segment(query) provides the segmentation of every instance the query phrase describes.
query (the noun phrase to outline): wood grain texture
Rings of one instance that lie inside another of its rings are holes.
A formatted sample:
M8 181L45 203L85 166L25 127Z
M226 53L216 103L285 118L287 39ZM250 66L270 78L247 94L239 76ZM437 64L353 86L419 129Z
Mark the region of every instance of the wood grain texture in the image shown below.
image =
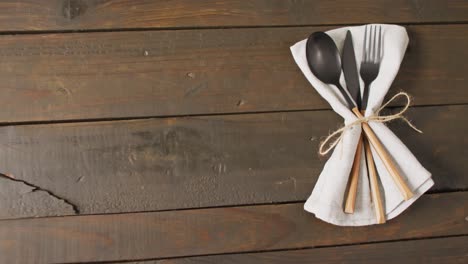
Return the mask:
M52 263L118 261L159 259L149 263L292 263L296 262L405 263L409 261L429 263L465 263L467 259L468 166L466 162L468 99L465 63L468 59L468 2L463 0L446 1L380 0L339 1L263 0L167 0L163 1L83 0L0 0L0 88L2 92L0 118L0 128L0 220L0 263ZM417 106L438 105L413 109L407 114L425 134L419 135L399 123L389 124L432 174L437 185L398 218L379 226L344 228L327 224L304 211L302 202L308 197L326 160L316 155L319 139L342 123L310 86L292 60L289 47L312 32L345 25L371 22L409 24L410 45L392 90L404 90L413 95ZM24 122L95 120L100 122L31 125ZM109 121L115 118L133 119L138 117L156 118L127 121Z
M298 248L368 242L402 239L458 235L468 235L468 223L465 219L468 208L468 192L425 195L402 215L384 225L357 228L353 227L338 227L322 222L303 210L302 203L277 205L190 210L149 213L90 216L80 216L2 221L0 227L0 261L4 263L50 263L128 260L190 256L210 254Z
M64 200L45 190L5 177L0 177L0 219L6 219L14 217L48 216L63 215L72 215L76 213L73 207Z
M271 28L124 32L0 36L0 82L4 96L0 97L0 122L61 120L203 114L314 109L329 109L329 105L312 88L293 61L289 48L294 43L305 38L313 31L329 29L322 27L300 27L296 28ZM464 67L468 57L468 37L466 33L468 25L408 26L411 42L400 72L393 86L393 91L405 90L415 97L415 105L457 104L468 102L466 71Z
M449 22L468 21L468 5L466 1L458 0L447 1L439 0L412 1L406 0L395 0L390 2L383 0L363 0L356 2L343 0L335 1L255 0L206 0L202 1L180 0L160 1L138 0L127 1L119 0L37 0L19 1L5 0L0 2L0 31L76 30L147 28L157 28L251 26L304 25L339 24L379 22L394 23Z
M322 111L173 118L125 121L16 126L0 128L0 172L28 182L47 190L75 205L80 213L89 214L143 211L296 201L303 201L308 197L326 160L317 156L318 142L333 129L339 126L341 122L336 114L328 110ZM425 133L421 135L397 121L391 127L431 172L436 183L432 191L448 191L468 188L467 168L465 151L467 127L459 118L468 115L468 106L445 106L441 107L420 107L410 110L409 117ZM17 204L18 200L6 199L0 201L4 206ZM24 217L24 213L20 210L17 214L10 212L8 217ZM0 194L7 187L0 184ZM38 202L37 207L45 206Z
M333 263L350 264L373 263L399 264L403 263L448 264L464 264L468 262L468 236L457 237L394 242L334 247L261 253L239 254L232 254L213 256L207 256L166 260L152 261L130 262L133 264L235 264L239 263L246 264L281 264L304 263Z

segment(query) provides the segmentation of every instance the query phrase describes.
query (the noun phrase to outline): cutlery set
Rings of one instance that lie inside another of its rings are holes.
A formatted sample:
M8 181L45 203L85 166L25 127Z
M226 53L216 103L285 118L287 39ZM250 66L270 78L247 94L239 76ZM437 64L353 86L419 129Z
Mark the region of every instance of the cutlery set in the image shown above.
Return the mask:
M334 85L343 96L348 107L358 119L364 119L364 113L367 106L371 85L379 74L380 66L383 56L383 34L381 26L375 25L365 26L362 57L359 74L358 73L351 31L347 32L341 56L332 38L324 32L315 32L311 34L306 43L306 56L310 71L323 83ZM364 147L364 155L367 167L373 205L377 223L382 223L386 221L384 208L380 191L378 177L372 154L371 145L394 181L404 199L408 200L414 195L400 174L392 159L366 121L360 123L365 134L360 136L348 182L348 189L344 205L344 212L350 214L354 213L356 200L362 150ZM342 71L346 82L346 90L339 84ZM359 76L365 85L361 96Z

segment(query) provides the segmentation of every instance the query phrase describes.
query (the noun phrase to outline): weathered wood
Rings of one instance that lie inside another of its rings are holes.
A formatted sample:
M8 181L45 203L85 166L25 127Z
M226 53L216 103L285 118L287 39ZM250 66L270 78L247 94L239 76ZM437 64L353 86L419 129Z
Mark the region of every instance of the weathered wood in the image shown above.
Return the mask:
M403 263L448 264L464 264L468 262L468 236L456 237L384 243L323 248L300 250L295 250L261 253L239 254L231 254L212 256L208 256L152 261L130 262L134 264L200 264L204 263L219 264L233 264L237 263L250 264L274 264L303 263L333 263L350 264L373 263L399 264Z
M468 104L465 64L468 58L468 24L440 25L453 22L468 22L467 1L360 0L358 4L344 0L332 1L263 0L207 1L175 0L162 1L52 0L7 1L0 1L0 86L3 92L0 98L0 123L174 116L279 111L274 113L171 118L105 122L0 127L0 219L77 214L98 214L287 202L298 203L158 212L0 220L0 263L39 263L140 260L179 257L158 264L203 262L220 263L282 263L319 261L389 262L466 263L468 191L467 165L465 161L468 105L413 108L409 116L425 134L419 135L399 124L390 125L433 175L436 182L431 194L425 195L401 216L385 225L359 228L335 227L318 220L302 210L302 202L310 193L325 160L316 155L319 138L342 123L309 85L292 60L288 47L313 31L330 29L334 25L374 22L409 23L410 47L392 90L406 90L414 96L416 105ZM396 242L302 250L294 249L426 238L420 241ZM282 251L242 255L249 251ZM195 256L231 253L223 256ZM286 110L324 110L292 112ZM437 239L442 236L464 236Z
M453 22L468 21L468 6L465 1L459 0L446 1L440 0L413 1L405 0L395 0L390 2L383 0L365 0L358 3L346 0L332 1L254 0L242 0L220 1L213 0L195 1L187 0L153 1L136 0L128 1L79 0L67 0L61 1L51 0L7 1L0 1L0 31L72 30L107 29L203 27L297 25L367 23L376 21L390 23Z
M328 105L313 89L303 76L293 61L289 48L295 42L305 38L313 31L327 29L323 27L300 27L296 28L274 28L158 31L154 32L122 32L0 36L0 83L5 95L0 97L0 122L84 119L220 113L317 109L329 109ZM437 26L412 26L408 28L411 36L410 48L404 60L402 68L393 86L393 91L404 89L414 96L416 105L455 104L468 102L466 71L464 66L468 58L468 25L441 25Z
M102 122L0 127L0 173L8 174L49 191L75 205L81 213L89 214L157 210L296 201L304 201L311 192L326 159L318 157L317 150L320 139L342 123L336 114L329 110L321 111L239 115ZM433 191L448 191L468 188L467 166L465 154L467 127L462 118L468 115L468 106L423 107L414 108L409 115L416 125L426 133L420 135L401 123L396 122L391 126L401 138L432 173L436 184ZM0 202L7 205L16 204L17 200L5 199ZM11 211L9 217L25 216ZM45 206L38 201L37 207ZM5 187L0 184L0 193Z
M0 262L5 263L50 263L129 260L225 253L286 249L380 241L468 234L468 226L466 218L468 193L464 192L425 195L402 215L384 225L358 228L354 227L338 227L320 221L304 211L301 203L278 205L190 210L147 213L91 216L80 216L2 221L0 227Z
M0 218L5 219L13 217L50 216L59 215L72 215L76 213L71 205L62 199L47 191L25 183L8 178L5 176L0 176Z
M466 135L468 133L467 118L468 114L463 114L459 111L468 111L468 106L464 105L463 106L435 107L426 107L422 110L415 108L411 109L407 116L417 127L423 131L423 134L418 134L406 126L399 122L391 123L390 126L395 133L413 153L418 159L433 175L436 182L433 190L454 190L454 181L466 182L458 187L459 190L464 190L468 188L468 175L465 174L468 169L467 161L456 157L466 157L466 146L468 145L468 138L465 136L461 137L455 136L459 131ZM445 136L434 136L439 133L445 133ZM465 147L453 147L457 144ZM439 130L439 132L434 131Z

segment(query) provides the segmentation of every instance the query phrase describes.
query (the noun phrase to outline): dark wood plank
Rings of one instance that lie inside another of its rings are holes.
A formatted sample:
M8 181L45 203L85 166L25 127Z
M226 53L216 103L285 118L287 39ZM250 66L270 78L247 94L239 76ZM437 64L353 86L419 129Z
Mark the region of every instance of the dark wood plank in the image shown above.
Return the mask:
M297 41L307 37L310 32L327 29L322 27L274 28L138 32L123 32L0 36L0 79L5 96L0 97L0 122L8 122L83 119L201 114L329 108L300 73L290 54L289 47ZM468 97L465 64L468 59L468 25L440 25L436 26L412 26L408 28L411 36L411 44L400 73L393 86L394 91L403 89L412 94L417 105L450 104L468 103Z
M395 0L390 2L383 0L363 0L358 3L344 0L334 1L254 0L244 0L218 1L214 0L196 1L187 0L153 1L140 0L136 1L72 0L57 1L53 0L5 1L0 2L0 31L72 30L144 28L210 27L231 26L309 25L378 22L392 23L451 22L468 21L468 6L466 1L458 0L454 1L432 0L421 1Z
M468 192L425 195L402 215L384 225L356 228L337 227L320 221L304 211L301 203L278 205L174 211L154 213L124 214L97 216L80 216L2 221L0 227L0 261L4 263L49 263L130 260L211 254L286 249L403 239L458 235L468 235L468 225L466 219Z
M403 263L448 264L464 264L468 262L468 236L456 237L382 243L359 245L312 249L283 251L262 253L238 254L233 254L164 260L130 262L134 264L199 264L203 263L220 264L229 264L240 263L247 264L251 263L259 264L318 263L333 263L350 264L373 263L399 264Z
M301 112L156 119L145 120L0 127L0 172L12 176L49 191L75 205L81 213L89 214L142 211L295 201L303 201L309 196L326 159L316 155L319 139L342 123L333 111ZM467 128L464 117L468 115L468 105L462 106L424 107L413 108L409 116L425 133L421 135L397 122L391 126L400 137L433 174L436 184L433 191L448 191L468 188L467 166L465 153ZM8 211L4 218L28 217L28 211L17 205L17 211ZM0 204L9 207L18 204L18 200L6 197ZM47 206L39 202L23 206L27 208ZM0 194L7 188L12 192L12 185L0 185ZM42 216L29 212L30 216Z
M426 168L431 172L436 183L431 191L438 191L463 190L468 188L468 176L466 173L468 166L464 160L455 157L466 157L466 151L460 145L467 146L468 140L466 137L458 138L454 136L459 131L464 134L468 134L468 126L466 125L468 106L465 105L461 106L435 107L412 108L407 115L417 127L423 131L423 134L419 134L410 129L401 122L395 122L388 124L395 133L406 145ZM442 130L449 132L442 137ZM456 116L451 117L452 114ZM462 182L464 184L457 184Z
M72 215L76 213L72 205L51 193L31 185L4 176L0 176L0 203L0 219L4 219L8 218L17 217L45 216L66 215Z

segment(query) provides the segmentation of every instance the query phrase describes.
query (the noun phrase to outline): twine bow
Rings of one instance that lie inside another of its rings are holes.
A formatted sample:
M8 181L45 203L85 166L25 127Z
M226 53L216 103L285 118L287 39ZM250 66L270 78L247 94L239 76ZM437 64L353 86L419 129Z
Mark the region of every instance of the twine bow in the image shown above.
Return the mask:
M352 126L368 122L370 121L382 123L388 122L397 119L401 119L407 123L412 129L420 133L424 133L415 127L403 114L407 111L410 106L411 102L411 98L407 93L403 92L399 92L390 99L376 111L376 113L370 116L360 118L353 122L338 129L329 135L321 142L319 150L319 154L323 156L329 153L343 138L344 132L352 127ZM406 98L407 102L402 110L395 114L389 115L379 115L380 111L397 98L403 96ZM339 135L339 137L330 144L328 144L335 136ZM328 146L324 151L324 149L328 145Z

